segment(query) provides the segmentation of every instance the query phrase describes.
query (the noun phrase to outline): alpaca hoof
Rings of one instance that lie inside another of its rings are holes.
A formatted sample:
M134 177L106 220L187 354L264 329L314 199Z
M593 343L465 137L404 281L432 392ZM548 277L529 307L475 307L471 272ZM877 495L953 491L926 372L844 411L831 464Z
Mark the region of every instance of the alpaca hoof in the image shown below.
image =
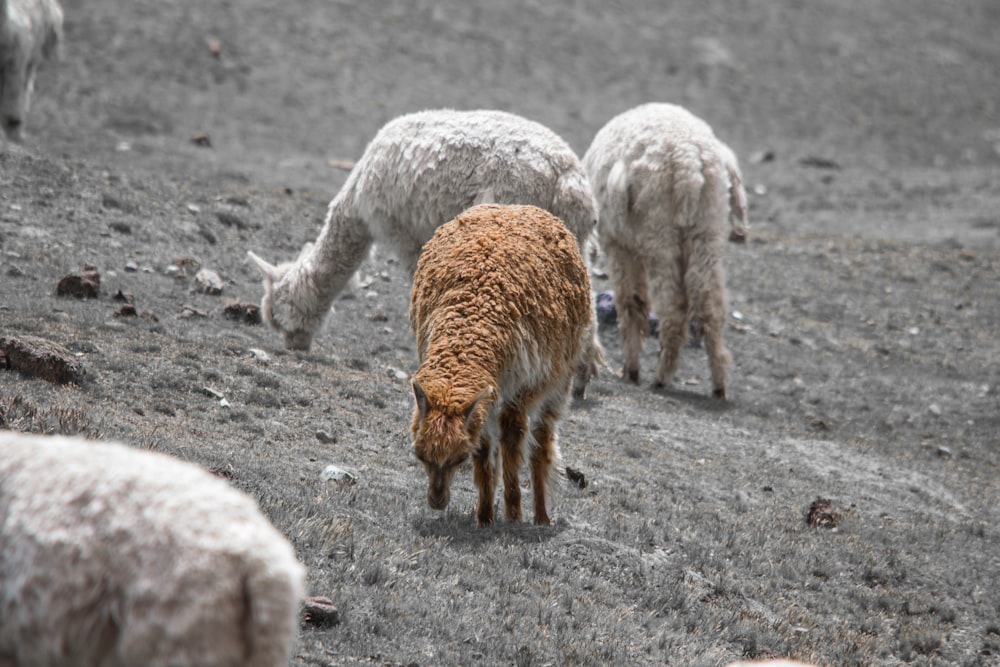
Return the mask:
M628 381L634 384L639 384L639 369L633 370L626 370L624 374Z
M716 399L724 401L727 400L727 396L725 388L717 388L713 390L713 395Z

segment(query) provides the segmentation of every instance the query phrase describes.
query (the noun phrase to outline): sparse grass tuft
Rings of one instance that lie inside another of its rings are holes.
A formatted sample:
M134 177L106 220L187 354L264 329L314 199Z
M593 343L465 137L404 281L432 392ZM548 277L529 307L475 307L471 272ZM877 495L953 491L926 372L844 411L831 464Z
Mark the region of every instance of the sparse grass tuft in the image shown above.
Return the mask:
M6 396L0 395L0 429L51 435L78 435L93 439L101 439L103 431L101 425L93 422L87 411L80 408L68 406L59 406L39 408L32 402L20 395Z

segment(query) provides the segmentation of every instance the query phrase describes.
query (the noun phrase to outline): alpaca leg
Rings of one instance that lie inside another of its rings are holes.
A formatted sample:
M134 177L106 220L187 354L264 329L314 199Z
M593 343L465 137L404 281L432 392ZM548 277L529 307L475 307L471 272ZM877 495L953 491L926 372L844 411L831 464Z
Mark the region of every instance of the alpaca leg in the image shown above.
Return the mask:
M522 517L521 506L521 495L519 473L523 460L523 445L527 427L527 418L519 406L515 408L508 408L500 415L501 448L505 506L505 514L507 521L520 521Z
M551 521L546 509L546 499L553 466L560 458L556 434L556 426L561 410L553 407L547 407L541 414L538 422L532 432L535 442L535 446L530 457L530 468L534 502L534 523L540 525L549 525Z
M723 340L723 333L726 321L727 304L723 270L720 261L708 257L694 267L700 269L689 273L689 288L696 316L703 330L705 346L710 368L714 396L722 400L727 399L726 386L726 375L730 357Z
M476 508L477 523L480 527L493 523L493 501L496 484L497 471L495 457L495 449L491 438L484 434L480 438L480 446L473 456L474 480L479 491L479 497Z
M648 330L649 290L645 268L635 253L613 242L605 242L604 246L607 257L609 271L615 286L615 300L619 318L619 328L621 333L624 359L623 376L632 383L639 383L639 360L644 339Z
M660 351L659 363L654 386L661 387L667 385L676 371L679 362L680 352L687 338L688 328L689 303L684 289L682 270L678 262L672 261L654 266L652 272L652 291L655 296L657 314L660 319L659 331Z

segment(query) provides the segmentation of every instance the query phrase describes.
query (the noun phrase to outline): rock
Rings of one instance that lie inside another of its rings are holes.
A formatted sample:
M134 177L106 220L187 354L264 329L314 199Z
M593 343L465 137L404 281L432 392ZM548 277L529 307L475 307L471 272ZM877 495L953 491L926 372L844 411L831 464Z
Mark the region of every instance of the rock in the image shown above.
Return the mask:
M200 147L209 148L212 146L211 141L209 135L203 133L199 133L192 136L191 141L193 144Z
M221 294L224 284L218 273L212 270L202 268L195 275L195 280L200 290L205 293L213 295Z
M583 472L580 471L569 466L566 466L566 472L567 478L579 488L584 490L587 486L588 482Z
M608 292L602 292L597 295L596 300L596 306L598 324L613 325L617 323L617 314L614 302L614 297L612 293Z
M137 272L139 268L137 264L132 261L128 261L125 266L125 272Z
M114 301L123 303L128 304L134 304L134 294L130 292L126 293L119 290L113 295L112 300Z
M114 314L115 317L137 317L138 315L137 311L134 305L130 303L124 303Z
M798 160L799 164L803 166L821 169L841 169L840 165L832 159L818 156L806 156Z
M177 317L181 319L194 318L209 318L209 313L190 305L184 305L182 311Z
M82 299L97 298L100 285L100 277L96 266L92 264L84 264L79 274L69 274L61 278L58 283L56 289L58 296L70 296Z
M61 278L57 285L57 295L61 297L70 296L81 299L97 298L98 294L98 289L97 285L80 277L82 276L70 274Z
M249 351L254 358L257 362L266 365L273 363L273 358L265 351L261 349L255 348L250 348Z
M356 476L352 473L346 470L331 464L324 469L321 474L321 479L324 481L334 481L339 483L354 484L356 481Z
M596 300L596 316L599 324L604 325L617 325L617 312L613 294L609 292L602 292L597 295ZM649 323L648 335L653 336L657 335L659 326L659 319L655 313L649 311L648 316L648 325Z
M234 213L226 211L217 211L216 216L219 222L225 226L230 227L234 227L239 230L245 230L252 227L257 228L259 225L254 226L249 224L240 216Z
M817 497L811 505L807 517L807 522L810 527L820 527L832 529L836 528L840 520L840 514L833 509L831 501L825 498Z
M335 444L337 441L337 437L323 430L318 430L315 434L317 440L324 444Z
M31 336L14 337L10 336L0 336L0 368L14 370L28 377L35 377L57 384L80 383L85 375L84 366L64 346L42 338Z
M340 624L339 611L334 605L331 599L324 596L308 597L304 602L302 610L303 616L303 623L320 628L327 628Z
M229 319L251 325L259 325L262 321L259 305L255 303L241 302L231 299L227 299L224 306L224 315Z

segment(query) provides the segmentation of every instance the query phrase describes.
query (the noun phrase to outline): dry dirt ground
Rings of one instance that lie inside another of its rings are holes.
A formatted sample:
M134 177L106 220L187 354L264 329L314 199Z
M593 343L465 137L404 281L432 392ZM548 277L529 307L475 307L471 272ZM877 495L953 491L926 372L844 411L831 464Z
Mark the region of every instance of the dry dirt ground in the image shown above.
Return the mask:
M655 2L418 2L66 0L66 57L42 71L24 146L0 145L0 336L40 336L66 346L86 370L79 384L62 386L0 370L0 410L11 427L78 432L163 450L210 467L255 496L310 568L310 593L330 596L342 611L339 626L305 630L293 664L722 664L734 659L789 655L830 665L1000 664L1000 70L1000 8L990 0ZM225 299L259 301L260 280L244 255L251 248L272 261L289 260L318 233L327 203L347 175L336 162L355 160L378 127L399 114L429 107L499 107L542 121L582 151L611 115L650 99L681 103L708 120L741 157L751 200L752 238L729 253L731 401L712 402L704 351L687 347L674 385L661 392L649 388L657 345L647 340L643 387L629 386L616 376L621 350L613 327L601 332L611 365L561 423L564 459L590 482L584 490L568 484L552 510L557 525L474 528L471 472L458 479L449 511L438 515L424 506L424 476L408 448L414 350L407 319L408 281L391 256L376 251L308 354L285 353L273 332L225 317ZM95 264L102 280L97 299L59 298L55 284L87 263ZM806 513L818 496L830 499L837 529L807 526ZM198 267L216 271L224 282L221 296L200 293L193 277ZM331 463L354 473L354 484L321 478ZM118 290L134 294L135 318L119 314Z

